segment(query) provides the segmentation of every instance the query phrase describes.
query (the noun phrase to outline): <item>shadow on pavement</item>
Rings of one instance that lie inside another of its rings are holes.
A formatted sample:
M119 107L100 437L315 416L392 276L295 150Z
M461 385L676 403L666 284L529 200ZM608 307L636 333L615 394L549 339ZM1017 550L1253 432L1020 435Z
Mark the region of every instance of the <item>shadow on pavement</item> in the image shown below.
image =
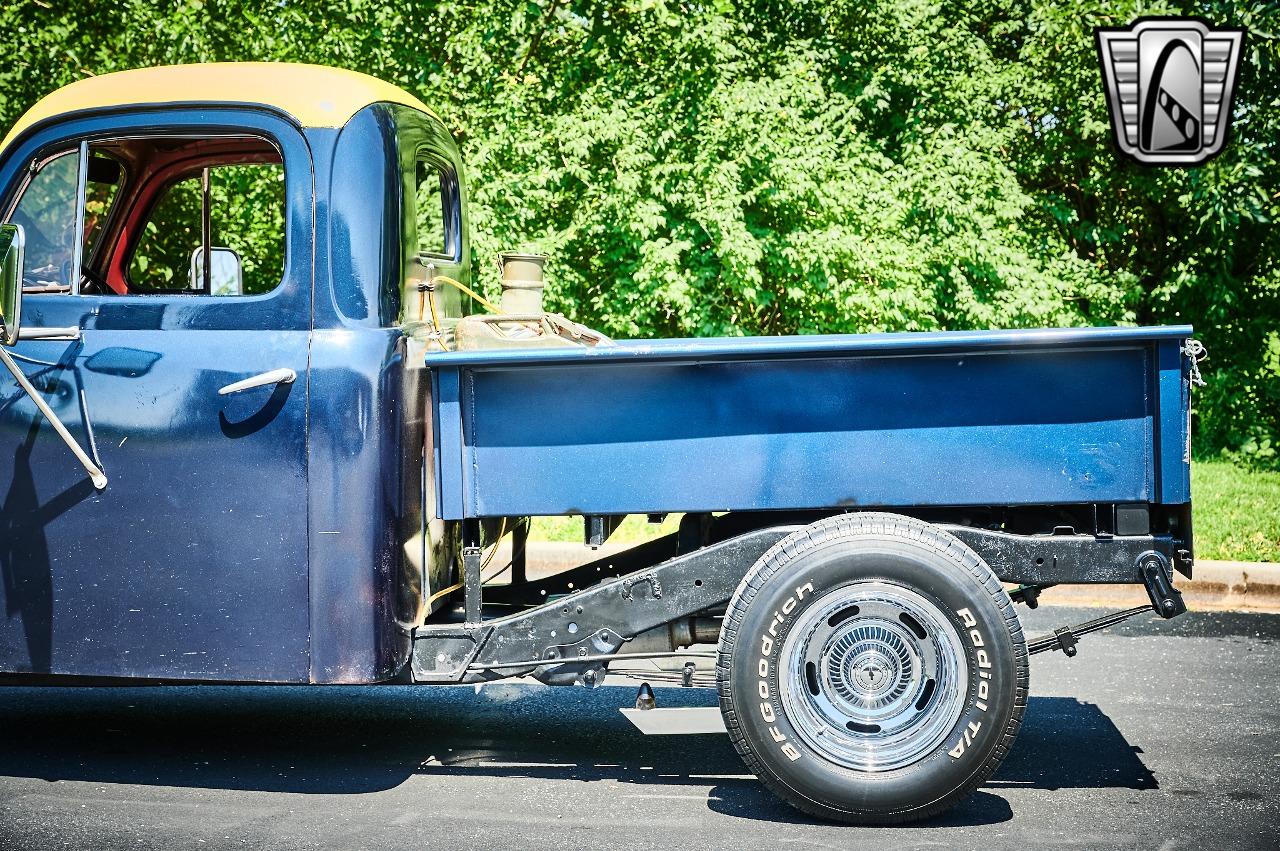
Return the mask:
M717 813L759 821L799 824L826 825L830 822L804 815L780 800L758 783L754 782L732 789L718 785L709 795L708 808ZM966 827L988 825L1009 821L1013 818L1013 812L1007 801L995 794L979 790L937 818L909 823L909 827L918 828ZM900 825L885 825L885 829L895 829ZM862 829L877 829L874 825Z
M1029 701L1018 738L1010 754L989 783L989 787L1021 787L1051 790L1062 788L1122 788L1148 790L1159 788L1156 779L1140 758L1141 749L1129 743L1107 715L1095 705L1067 697L1033 697Z
M590 782L610 780L629 784L714 786L708 806L726 814L775 821L805 821L750 778L725 735L643 737L615 710L632 702L632 688L558 689L520 683L487 685L478 695L471 687L261 687L181 686L109 688L0 687L0 776L162 786L355 795L393 788L413 775L521 777ZM1067 698L1031 698L1019 741L989 787L1087 787L1156 788L1156 782L1133 748L1098 707ZM1013 817L1007 802L996 794L980 792L933 823L940 825L996 823ZM657 699L662 706L716 705L714 691L660 688Z

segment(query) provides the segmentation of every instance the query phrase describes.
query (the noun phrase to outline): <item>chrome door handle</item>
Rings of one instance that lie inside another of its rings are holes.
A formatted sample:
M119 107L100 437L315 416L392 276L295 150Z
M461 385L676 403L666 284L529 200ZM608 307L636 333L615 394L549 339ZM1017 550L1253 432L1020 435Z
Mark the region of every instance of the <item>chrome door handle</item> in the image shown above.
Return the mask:
M81 329L77 327L43 327L19 326L19 340L67 340L72 341L81 339Z
M281 368L262 373L224 386L218 390L219 396L270 385L293 383L297 377L296 371L289 368Z

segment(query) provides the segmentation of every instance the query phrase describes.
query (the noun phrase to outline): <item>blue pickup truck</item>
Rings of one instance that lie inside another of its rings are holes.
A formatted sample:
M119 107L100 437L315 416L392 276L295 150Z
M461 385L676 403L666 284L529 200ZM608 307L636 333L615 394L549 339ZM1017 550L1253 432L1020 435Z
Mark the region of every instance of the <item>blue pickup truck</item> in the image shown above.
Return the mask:
M1192 572L1188 412L1196 349L1188 327L1105 328L617 342L541 307L541 257L504 254L502 304L487 302L472 280L465 181L457 145L439 118L407 92L357 73L305 65L225 64L137 70L82 80L49 95L18 121L0 147L0 357L12 379L0 400L1 677L7 682L123 684L137 682L466 684L522 676L557 685L595 686L639 660L668 659L690 685L715 685L730 739L762 783L803 811L844 821L886 823L928 817L955 803L990 776L1011 747L1027 700L1029 655L1050 649L1074 655L1076 639L1137 609L1026 641L1014 608L1054 583L1143 584L1160 617L1184 611L1172 577ZM600 546L626 515L680 516L676 532L542 576L527 569L530 518L579 516L585 545Z

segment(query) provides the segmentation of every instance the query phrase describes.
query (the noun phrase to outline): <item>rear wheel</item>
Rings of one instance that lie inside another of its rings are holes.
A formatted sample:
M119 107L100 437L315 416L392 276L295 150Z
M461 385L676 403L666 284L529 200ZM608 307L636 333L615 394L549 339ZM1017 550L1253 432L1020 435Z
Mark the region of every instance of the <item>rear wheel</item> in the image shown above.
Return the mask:
M828 518L790 535L769 551L746 576L728 607L721 639L717 673L722 711L734 746L763 783L793 805L812 814L851 822L892 823L927 817L946 809L981 784L999 765L1016 734L1027 694L1026 646L1011 601L985 563L965 545L938 527L897 515L867 513Z

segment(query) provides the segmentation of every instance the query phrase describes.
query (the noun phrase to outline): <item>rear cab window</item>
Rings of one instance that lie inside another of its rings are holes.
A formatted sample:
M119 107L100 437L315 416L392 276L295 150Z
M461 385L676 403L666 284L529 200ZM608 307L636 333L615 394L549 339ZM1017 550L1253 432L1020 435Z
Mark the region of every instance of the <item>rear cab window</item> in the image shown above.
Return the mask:
M452 258L453 254L446 226L447 207L445 202L444 185L445 174L441 166L427 159L419 158L415 165L415 216L419 254L433 257Z

